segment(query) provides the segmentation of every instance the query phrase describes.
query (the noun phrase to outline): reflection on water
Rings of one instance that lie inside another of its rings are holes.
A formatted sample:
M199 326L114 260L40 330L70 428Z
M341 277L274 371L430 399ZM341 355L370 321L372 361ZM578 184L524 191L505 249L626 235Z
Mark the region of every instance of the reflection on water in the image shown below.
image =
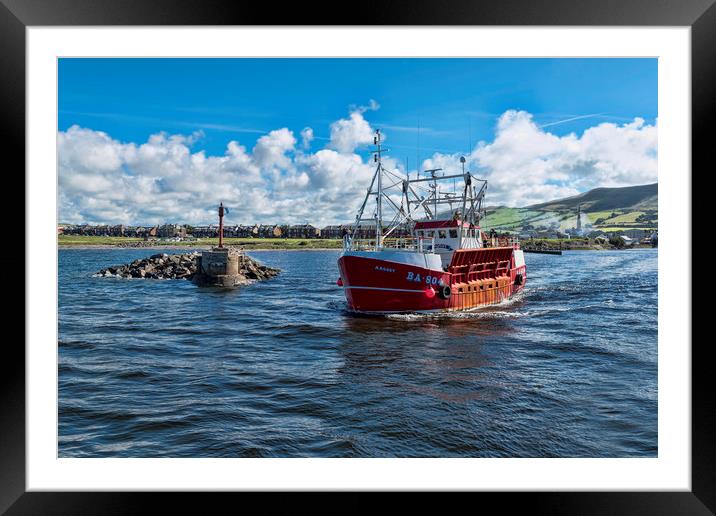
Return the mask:
M59 456L209 456L232 457L305 456L468 456L567 457L656 456L657 251L568 252L561 256L527 255L530 279L524 294L503 304L447 314L362 316L347 312L342 292L335 284L337 252L256 252L253 257L284 270L280 277L239 290L200 289L185 281L126 280L90 277L93 272L108 265L128 262L151 252L138 250L60 250Z

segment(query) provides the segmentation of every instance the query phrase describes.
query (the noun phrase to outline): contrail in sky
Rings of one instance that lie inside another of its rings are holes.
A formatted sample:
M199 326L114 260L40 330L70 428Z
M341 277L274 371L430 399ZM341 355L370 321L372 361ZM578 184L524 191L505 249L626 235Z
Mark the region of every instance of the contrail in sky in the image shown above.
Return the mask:
M597 113L595 114L591 114L574 117L554 122L539 125L539 127L546 127L560 124L565 123L570 121L606 115L606 113Z

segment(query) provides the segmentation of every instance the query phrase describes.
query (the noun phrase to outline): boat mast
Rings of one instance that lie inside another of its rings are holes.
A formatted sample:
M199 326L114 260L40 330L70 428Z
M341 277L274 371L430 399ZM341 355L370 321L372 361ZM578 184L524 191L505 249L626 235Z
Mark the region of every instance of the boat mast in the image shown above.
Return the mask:
M432 191L429 198L432 200L433 208L433 213L429 214L429 218L437 219L438 209L438 205L439 187L437 182L438 176L437 178L436 172L441 171L443 168L438 168L434 169L430 169L423 171L430 174L430 178L413 180L413 182L429 181L432 180L432 184L428 184Z
M374 159L378 164L365 197L358 212L350 235L349 244L349 248L352 248L352 243L358 234L361 222L367 222L370 220L376 221L378 219L378 215L377 211L373 219L364 219L363 216L364 212L369 200L374 193L373 189L377 178L379 185L379 192L376 199L379 207L382 187L381 174L381 164L377 153ZM376 223L376 237L382 229L378 229L380 225ZM378 143L378 138L377 135L374 139L374 143ZM380 207L377 210L382 211Z
M458 232L458 248L462 248L463 238L463 231L464 221L466 213L466 203L468 191L470 189L471 183L470 179L465 174L465 164L466 160L464 156L460 156L460 161L462 166L462 170L463 178L465 185L463 190L462 201L462 207L459 220L458 221L459 225Z
M434 210L435 216L437 219L438 210L437 212L438 190L438 186L436 176L436 170L431 170L431 175L433 179L434 203Z
M378 164L376 173L377 175L377 200L376 223L376 250L380 250L382 246L382 172L381 149L381 137L380 130L377 128L374 140L374 145L377 147L375 157Z
M465 157L461 157L462 169L461 173L452 175L440 174L441 168L425 170L425 177L410 178L409 173L404 177L390 170L384 169L382 165L382 137L380 130L376 130L374 138L374 160L376 167L369 187L356 217L352 232L344 241L344 248L350 250L354 249L354 239L358 236L360 224L371 222L375 224L374 242L370 242L370 247L377 251L383 249L384 239L406 222L414 222L415 213L419 210L424 210L427 220L434 220L438 218L440 205L448 204L455 217L458 211L453 211L453 204L457 202L461 222L458 228L460 247L466 235L463 223L467 222L473 225L479 220L482 199L487 185L487 181L473 177L465 168ZM438 181L454 180L459 178L465 182L461 198L447 192L442 192ZM394 208L396 212L395 217L386 224L383 220L383 199L384 195L388 203L388 209ZM376 207L372 217L364 214L369 201L374 198L376 202ZM401 201L399 206L391 196L399 197L395 187L400 188ZM483 184L478 193L473 181L478 181ZM421 195L420 189L427 192L426 196ZM417 183L427 183L422 188Z

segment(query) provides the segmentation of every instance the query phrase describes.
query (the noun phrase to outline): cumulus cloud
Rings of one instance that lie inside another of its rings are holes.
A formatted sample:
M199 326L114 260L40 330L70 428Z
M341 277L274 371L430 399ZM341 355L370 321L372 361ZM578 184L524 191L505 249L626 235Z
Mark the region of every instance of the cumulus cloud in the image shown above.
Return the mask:
M291 165L291 159L285 155L288 152L294 150L296 140L292 132L285 128L272 131L267 135L261 136L253 150L253 156L256 162L260 167L267 168L275 167L285 169Z
M341 153L352 153L360 146L369 144L373 142L374 131L363 115L363 111L356 109L351 112L348 118L340 119L332 123L330 127L330 141L329 146Z
M351 190L357 182L362 190L366 190L366 181L370 181L374 171L372 166L363 163L361 157L355 154L342 154L330 149L323 149L311 155L306 156L299 160L299 164L304 167L311 179L311 183L315 188L340 190L345 189Z
M190 146L195 138L161 133L153 135L144 144L123 143L113 139L105 133L72 125L67 131L58 133L58 151L60 195L60 220L70 222L113 223L157 223L176 220L191 222L213 219L213 206L222 200L238 198L244 194L252 196L253 209L257 212L268 212L271 208L260 167L252 155L247 154L246 149L233 141L228 143L225 155L207 157L203 151L192 153Z
M301 132L302 142L302 146L304 150L310 148L311 142L314 138L314 133L312 127L305 127Z
M357 155L324 148L313 154L295 152L296 140L291 131L283 128L260 137L251 152L234 140L229 142L223 156L207 156L204 151L192 152L193 136L156 134L140 145L121 142L100 131L74 126L58 134L59 176L60 185L59 216L61 221L70 223L157 224L170 221L197 224L214 222L216 205L221 201L234 208L231 212L232 223L312 223L320 225L351 220L374 170Z
M640 117L627 124L603 123L588 129L580 136L573 133L560 137L543 129L534 122L532 115L526 112L510 110L504 113L497 122L495 138L492 142L480 142L467 158L468 167L489 181L489 204L502 204L519 207L576 194L600 186L624 186L657 182L657 126L647 124ZM459 169L459 155L436 154L424 162L424 168Z
M372 143L373 130L364 116L367 110L354 109L349 116L330 124L331 138L325 147L308 153L314 132L309 126L300 132L301 145L290 129L282 128L261 136L251 149L237 141L229 141L222 155L208 155L200 149L202 134L176 135L161 132L150 136L146 142L121 142L105 132L74 126L58 133L59 196L58 203L60 221L69 223L154 224L169 222L200 224L215 222L215 207L221 201L232 208L229 223L312 223L319 226L351 221L364 196L375 166L369 155L364 157L354 152L359 146ZM467 157L468 168L490 182L488 204L525 205L571 195L599 186L623 186L657 181L657 127L637 118L626 124L603 123L587 129L581 136L574 134L558 136L536 125L528 112L508 111L498 119L493 141L479 143ZM435 154L423 163L423 168L460 169L459 155ZM404 172L401 162L386 156L384 166Z

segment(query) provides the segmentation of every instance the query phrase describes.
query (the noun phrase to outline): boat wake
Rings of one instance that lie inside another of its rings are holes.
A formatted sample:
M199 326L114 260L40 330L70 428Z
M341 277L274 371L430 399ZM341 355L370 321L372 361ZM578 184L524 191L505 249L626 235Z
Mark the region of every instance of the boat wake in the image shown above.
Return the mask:
M519 292L512 297L495 304L478 306L468 309L457 311L451 311L416 313L392 314L384 314L383 317L390 320L400 320L405 321L434 319L493 319L516 318L530 315L529 312L517 310L509 310L509 308L520 304L524 298L524 292Z

